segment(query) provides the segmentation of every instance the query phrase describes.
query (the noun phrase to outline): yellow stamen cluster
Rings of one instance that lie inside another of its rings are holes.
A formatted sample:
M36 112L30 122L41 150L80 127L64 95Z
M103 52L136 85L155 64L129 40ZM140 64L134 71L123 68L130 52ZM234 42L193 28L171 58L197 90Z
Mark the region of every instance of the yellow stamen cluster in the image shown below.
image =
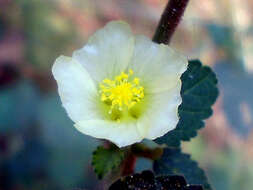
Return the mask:
M102 81L100 85L101 101L102 101L112 106L110 110L109 113L112 113L113 109L116 109L122 111L124 107L125 108L129 109L142 99L144 98L144 89L140 84L140 79L136 77L132 77L133 73L134 72L130 69L128 74L124 72L121 72L121 74L115 77L114 80L107 79L107 78Z

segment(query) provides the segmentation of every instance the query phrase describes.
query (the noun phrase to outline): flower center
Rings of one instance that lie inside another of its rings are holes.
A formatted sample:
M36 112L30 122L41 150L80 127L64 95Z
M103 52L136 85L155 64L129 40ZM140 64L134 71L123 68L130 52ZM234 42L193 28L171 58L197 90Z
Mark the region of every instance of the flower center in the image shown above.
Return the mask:
M134 72L130 69L128 73L122 72L113 79L115 80L111 80L107 78L103 80L100 84L100 87L101 101L111 106L108 114L112 114L112 112L117 110L121 111L125 108L128 110L132 107L138 102L145 97L144 96L144 87L140 85L140 79L132 76Z

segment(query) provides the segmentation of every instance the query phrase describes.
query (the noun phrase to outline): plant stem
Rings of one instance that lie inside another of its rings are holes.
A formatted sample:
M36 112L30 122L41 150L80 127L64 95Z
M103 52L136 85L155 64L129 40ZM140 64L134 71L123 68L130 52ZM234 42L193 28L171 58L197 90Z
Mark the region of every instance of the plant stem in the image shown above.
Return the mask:
M136 156L131 153L127 156L127 157L125 161L124 161L122 173L122 176L130 175L134 173L135 166L136 162Z
M147 158L152 160L156 160L160 158L162 156L163 152L163 148L158 147L156 148L150 148L147 146L143 144L134 144L136 145L132 145L131 150L135 156L140 157Z
M189 0L169 0L169 1L162 15L157 28L155 34L153 38L153 41L159 43L169 44L172 36L175 31L176 28L181 20Z

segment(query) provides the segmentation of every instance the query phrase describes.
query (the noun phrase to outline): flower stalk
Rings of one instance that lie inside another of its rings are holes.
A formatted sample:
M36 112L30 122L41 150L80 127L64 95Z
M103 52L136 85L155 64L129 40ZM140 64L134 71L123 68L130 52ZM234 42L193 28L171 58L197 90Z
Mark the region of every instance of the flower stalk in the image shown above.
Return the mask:
M124 176L129 175L134 173L135 165L136 165L136 161L138 157L146 158L148 159L155 160L159 159L162 155L163 153L163 149L159 147L155 148L150 148L147 146L143 144L138 143L133 145L132 145L128 151L128 153L125 160L122 165L122 176Z
M134 173L135 165L136 165L136 161L137 157L134 154L130 153L129 154L125 160L123 164L122 176L125 176L130 175Z
M162 15L157 28L155 34L153 38L153 41L159 43L169 44L172 37L177 27L181 20L187 5L188 5L189 0L169 0L169 1Z
M156 148L150 148L147 146L143 144L134 144L133 146L132 144L131 150L135 156L139 157L148 158L146 159L156 160L160 158L162 156L163 152L163 148L158 147Z

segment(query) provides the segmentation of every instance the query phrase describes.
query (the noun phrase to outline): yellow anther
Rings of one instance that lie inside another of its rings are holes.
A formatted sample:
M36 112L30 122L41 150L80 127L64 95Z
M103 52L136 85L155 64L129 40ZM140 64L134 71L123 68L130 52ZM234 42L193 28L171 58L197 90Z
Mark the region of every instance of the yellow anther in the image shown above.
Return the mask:
M139 85L139 78L134 78L134 83L137 85Z
M123 71L121 74L122 79L127 79L128 78L128 74L124 73Z
M114 80L107 79L107 78L102 81L100 85L101 101L109 103L111 106L109 113L112 113L112 110L117 110L121 111L125 108L129 109L142 99L144 98L144 89L140 84L140 79L136 77L132 79L131 75L133 75L133 70L129 68L129 73L121 72L121 74L115 77Z

